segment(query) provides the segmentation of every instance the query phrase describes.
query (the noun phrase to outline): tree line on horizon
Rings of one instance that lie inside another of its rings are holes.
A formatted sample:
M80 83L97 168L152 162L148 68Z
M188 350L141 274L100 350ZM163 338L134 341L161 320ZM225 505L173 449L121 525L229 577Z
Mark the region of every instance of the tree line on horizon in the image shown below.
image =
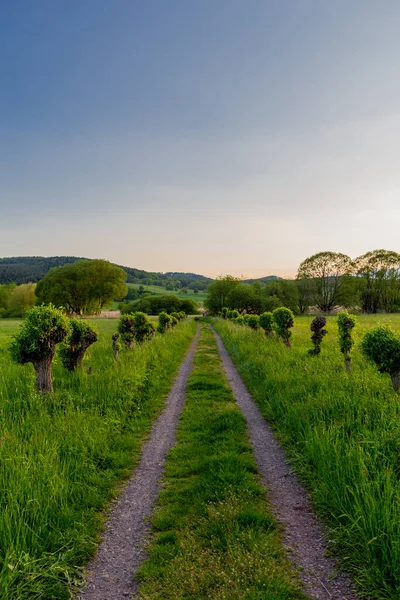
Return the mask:
M205 306L211 314L219 314L223 307L237 310L241 313L263 314L281 306L289 308L295 314L304 314L312 307L323 313L329 313L339 306L371 314L379 312L400 312L400 253L381 249L368 252L354 260L345 254L324 251L307 258L299 265L296 280L274 280L263 285L259 282L248 284L235 277L229 275L218 278L208 286Z

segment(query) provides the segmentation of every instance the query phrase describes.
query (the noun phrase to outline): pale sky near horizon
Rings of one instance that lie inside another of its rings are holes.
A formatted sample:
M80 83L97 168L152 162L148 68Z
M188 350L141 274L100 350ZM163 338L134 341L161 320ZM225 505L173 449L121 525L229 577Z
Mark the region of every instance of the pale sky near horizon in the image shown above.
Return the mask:
M153 271L190 271L212 276L225 273L254 277L272 274L291 277L304 257L323 250L339 251L354 257L377 247L400 251L400 35L400 3L396 0L144 0L35 0L0 1L0 256L41 255L69 255L104 258L120 264Z

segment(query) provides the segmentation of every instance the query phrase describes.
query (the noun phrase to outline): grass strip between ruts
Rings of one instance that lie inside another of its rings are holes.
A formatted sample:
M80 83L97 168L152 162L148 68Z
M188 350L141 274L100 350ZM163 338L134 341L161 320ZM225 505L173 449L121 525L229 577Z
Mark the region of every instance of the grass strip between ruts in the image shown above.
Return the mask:
M138 574L141 580L140 595L141 599L182 599L291 600L305 598L282 548L280 534L267 504L264 491L260 484L254 459L248 437L245 420L235 402L224 375L214 336L208 327L203 326L192 373L188 382L186 403L177 433L177 443L168 455L165 483L153 521L153 528L156 534L149 548L149 558Z

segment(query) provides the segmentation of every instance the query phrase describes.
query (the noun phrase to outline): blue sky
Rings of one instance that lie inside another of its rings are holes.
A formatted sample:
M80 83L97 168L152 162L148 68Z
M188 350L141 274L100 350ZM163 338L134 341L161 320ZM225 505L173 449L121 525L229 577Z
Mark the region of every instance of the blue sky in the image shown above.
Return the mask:
M156 271L192 271L213 275L228 273L249 276L272 274L292 275L305 256L326 249L357 255L378 246L399 251L400 201L400 67L400 5L397 1L341 0L172 0L0 1L0 256L25 255L76 255L107 258L118 263Z

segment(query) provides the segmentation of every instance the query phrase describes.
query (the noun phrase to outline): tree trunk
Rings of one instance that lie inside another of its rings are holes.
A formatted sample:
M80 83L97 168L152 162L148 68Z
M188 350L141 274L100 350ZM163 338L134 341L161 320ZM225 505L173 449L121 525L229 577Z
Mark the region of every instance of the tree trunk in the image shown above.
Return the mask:
M398 373L391 375L391 376L393 387L396 392L400 392L400 370Z
M283 340L285 345L289 348L291 348L291 343L289 339L285 339Z
M38 391L43 394L53 392L52 375L51 369L52 357L49 357L41 361L34 363L34 367L36 371L37 378L36 382Z
M118 347L114 346L113 347L114 359L117 360L119 355L119 351Z
M349 356L345 356L345 368L348 373L351 371L351 357Z

